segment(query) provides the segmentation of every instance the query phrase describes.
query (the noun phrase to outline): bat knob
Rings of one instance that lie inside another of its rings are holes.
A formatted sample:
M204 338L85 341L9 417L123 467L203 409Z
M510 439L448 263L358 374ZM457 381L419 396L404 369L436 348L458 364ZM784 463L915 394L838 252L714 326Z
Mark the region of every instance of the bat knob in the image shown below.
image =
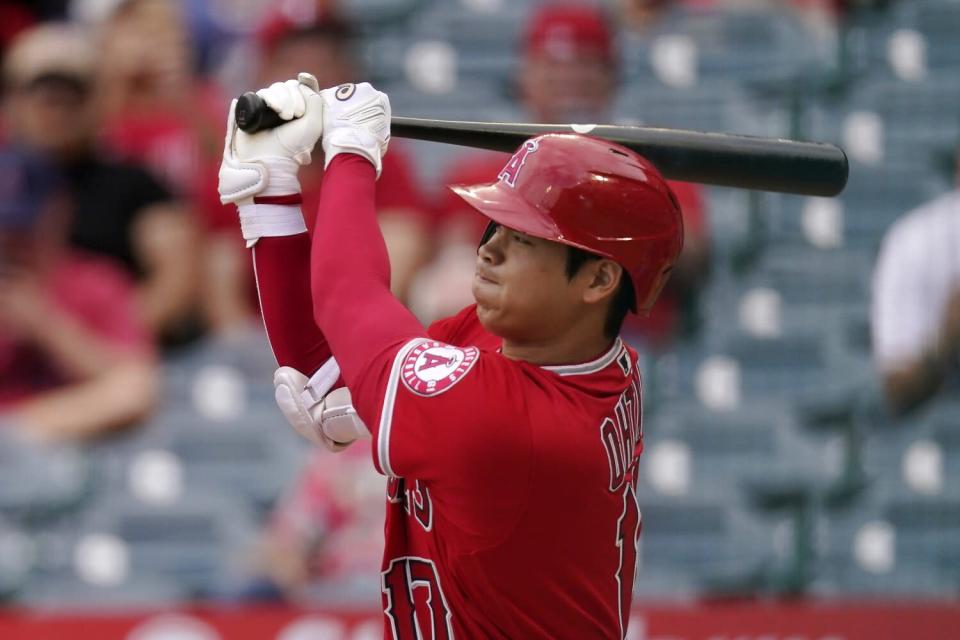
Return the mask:
M276 111L270 108L260 96L253 92L247 92L238 98L235 110L235 119L238 126L241 130L249 134L277 127L284 122Z

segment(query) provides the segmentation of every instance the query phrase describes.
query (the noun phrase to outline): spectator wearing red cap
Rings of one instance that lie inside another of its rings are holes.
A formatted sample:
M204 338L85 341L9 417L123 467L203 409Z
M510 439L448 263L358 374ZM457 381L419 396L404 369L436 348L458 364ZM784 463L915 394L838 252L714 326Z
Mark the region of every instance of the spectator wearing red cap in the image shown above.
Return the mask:
M295 15L279 12L270 16L258 30L259 64L251 84L261 87L293 77L303 71L313 73L322 87L334 86L359 79L353 49L355 42L350 26L338 18L328 8ZM395 295L405 301L410 282L427 257L429 218L402 143L393 141L388 155L384 157L382 173L376 185L377 210L391 262L392 288ZM217 286L207 298L219 326L229 326L250 320L250 287L254 279L248 255L237 233L235 212L224 208L211 225L219 232L209 253L217 266ZM318 206L324 164L322 155L315 155L312 164L300 173L304 212L308 228L312 228L312 218Z
M616 93L619 58L614 35L603 13L595 7L578 4L543 5L531 17L524 29L520 50L522 55L517 83L520 100L532 119L540 122L563 123L596 123L610 121L609 111ZM630 317L624 330L650 349L661 348L695 322L695 317L684 318L683 311L705 278L708 261L708 246L703 197L699 186L687 183L670 182L683 210L685 231L684 250L658 303L648 318ZM473 270L472 256L485 221L450 192L445 191L438 205L438 225L443 228L440 255L416 283L411 303L415 311L427 320L454 312L460 302L449 292L468 289L458 284L457 277L472 278ZM471 184L494 181L509 157L505 154L484 153L465 157L444 176L441 184Z
M0 290L0 422L12 424L24 435L36 440L54 442L86 439L140 420L152 409L157 397L157 373L149 335L139 316L132 284L115 265L104 259L83 254L66 246L70 201L53 166L34 154L9 147L0 148Z
M560 123L609 121L608 111L616 90L617 59L614 50L613 36L603 15L592 7L576 5L547 6L534 14L525 29L521 66L518 81L521 98L525 107L538 121Z

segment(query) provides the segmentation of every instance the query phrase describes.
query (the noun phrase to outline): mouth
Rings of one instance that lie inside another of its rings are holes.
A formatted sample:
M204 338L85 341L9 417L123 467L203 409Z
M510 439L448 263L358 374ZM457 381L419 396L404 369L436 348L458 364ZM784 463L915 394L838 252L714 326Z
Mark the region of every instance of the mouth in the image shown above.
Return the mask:
M477 269L475 273L475 279L480 282L494 285L499 284L495 279L491 278L487 272Z

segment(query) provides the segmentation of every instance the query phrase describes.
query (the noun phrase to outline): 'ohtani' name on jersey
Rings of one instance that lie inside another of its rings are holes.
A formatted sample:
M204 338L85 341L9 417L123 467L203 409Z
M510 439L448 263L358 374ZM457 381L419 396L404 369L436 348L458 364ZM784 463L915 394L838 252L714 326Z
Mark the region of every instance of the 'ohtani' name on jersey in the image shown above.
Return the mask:
M613 416L605 418L600 427L601 438L608 457L610 468L610 491L615 491L634 475L635 467L642 448L641 397L641 386L639 373L634 370L630 385L621 395L615 407Z

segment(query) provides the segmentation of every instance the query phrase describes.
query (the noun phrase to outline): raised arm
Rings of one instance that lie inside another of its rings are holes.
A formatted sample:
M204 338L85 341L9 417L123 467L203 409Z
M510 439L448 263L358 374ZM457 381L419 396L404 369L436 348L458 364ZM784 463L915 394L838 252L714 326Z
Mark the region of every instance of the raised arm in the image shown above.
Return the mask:
M317 91L316 80L308 74L301 74L299 79L273 85L259 93L285 118L293 121L276 129L251 135L239 132L234 119L234 103L230 106L219 185L222 202L237 204L244 238L252 253L262 314L269 341L279 364L311 374L332 356L327 342L313 320L310 286L310 242L300 207L300 185L296 175L300 166L310 163L312 149L322 130L322 104ZM316 108L306 115L306 100L316 101ZM287 104L296 97L296 104Z
M392 361L404 344L427 335L425 328L391 293L389 259L375 211L375 181L379 176L389 139L390 107L387 96L366 83L323 90L324 110L323 148L327 163L313 240L311 268L315 320L326 336L339 363L359 413L368 425L375 420Z
M453 491L477 484L476 478L504 478L503 456L510 456L511 482L520 485L529 472L530 437L525 405L513 392L522 383L523 369L496 355L485 355L475 346L456 346L433 340L413 315L390 293L390 264L374 208L375 185L389 138L390 110L387 96L365 83L343 85L320 93L322 104L307 100L305 118L318 106L323 112L323 150L327 162L310 254L314 320L327 338L352 395L352 405L339 402L336 389L319 400L303 390L303 376L289 384L290 392L277 400L295 428L312 440L331 439L341 443L355 439L357 426L373 437L373 462L383 474L445 483ZM489 523L511 522L522 499L519 494L496 491L476 499L478 505L464 526L482 532ZM333 429L342 426L346 438L335 437ZM302 89L288 84L282 86L299 93ZM349 418L352 411L366 426ZM490 404L488 397L502 399Z
M296 369L309 375L321 367L332 355L327 341L313 319L312 301L310 291L310 241L306 231L292 236L261 238L252 249L252 255L262 316L271 347L279 365Z

